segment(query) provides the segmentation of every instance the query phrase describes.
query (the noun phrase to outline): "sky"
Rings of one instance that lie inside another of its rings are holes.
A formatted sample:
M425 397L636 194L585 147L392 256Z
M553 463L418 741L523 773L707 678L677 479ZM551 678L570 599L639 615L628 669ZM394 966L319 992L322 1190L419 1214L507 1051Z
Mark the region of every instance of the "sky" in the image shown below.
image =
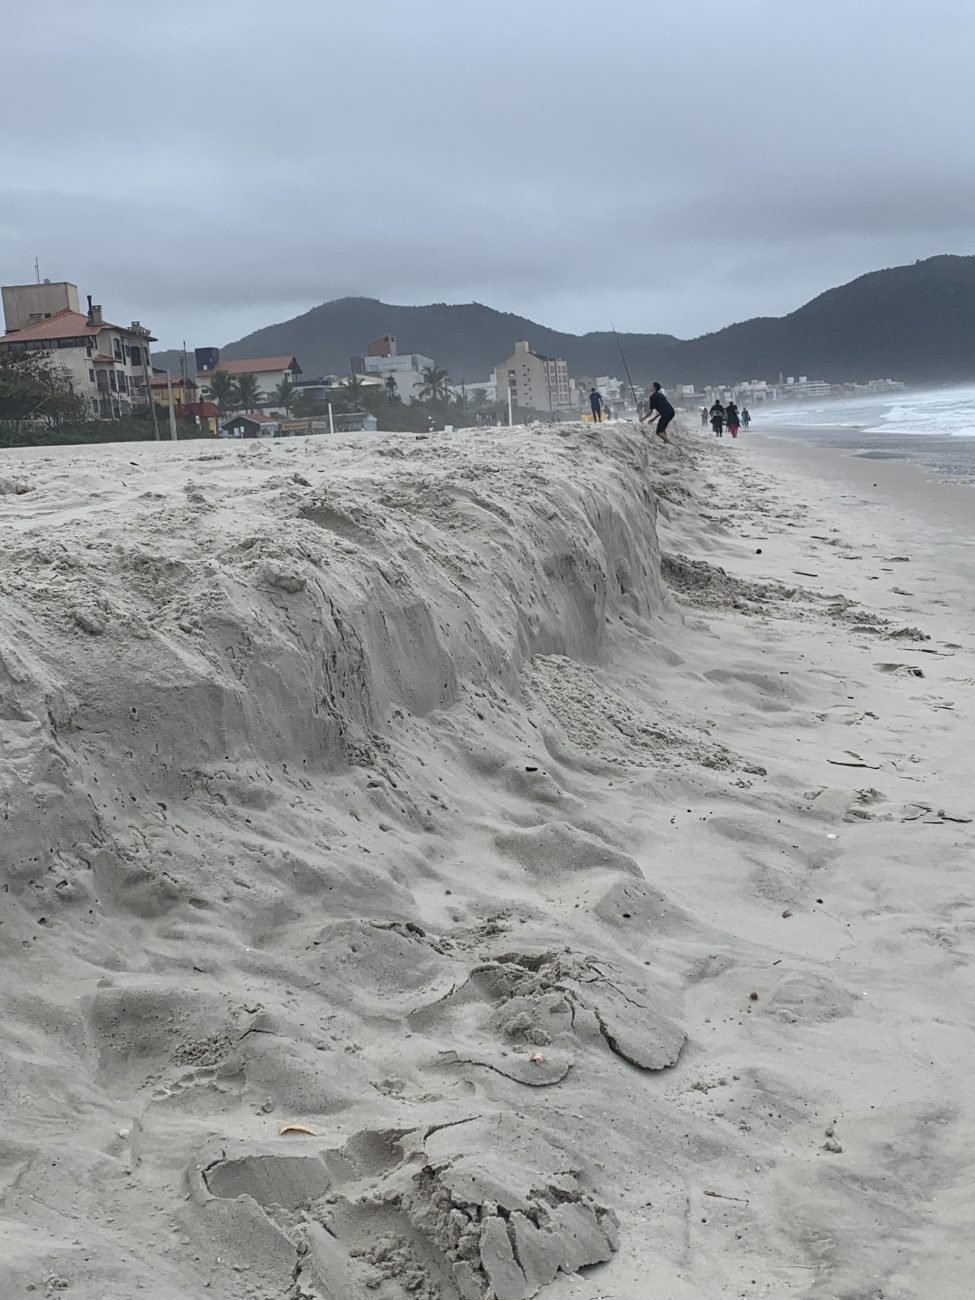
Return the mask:
M72 280L119 323L139 318L168 346L220 345L337 296L362 295L399 303L479 301L571 332L616 328L693 336L754 315L786 313L823 290L872 270L942 253L975 253L975 169L971 165L971 68L975 21L973 0L578 0L288 0L159 0L154 6L85 6L73 0L11 6L2 19L6 121L0 136L0 283L30 282L37 256L42 277Z

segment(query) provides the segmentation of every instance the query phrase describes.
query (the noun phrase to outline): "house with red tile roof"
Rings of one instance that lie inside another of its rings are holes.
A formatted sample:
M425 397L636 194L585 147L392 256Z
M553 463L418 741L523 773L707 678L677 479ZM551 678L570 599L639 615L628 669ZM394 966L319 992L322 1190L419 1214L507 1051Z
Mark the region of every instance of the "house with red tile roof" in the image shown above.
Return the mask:
M254 375L258 385L258 405L272 410L281 409L275 402L274 394L278 385L286 381L294 384L302 373L300 366L293 355L219 360L209 369L197 370L196 380L201 392L206 389L212 376L217 372L222 372L235 378L245 375Z
M200 390L205 392L214 373L221 371L237 379L244 374L251 374L257 380L257 406L278 411L282 408L274 399L274 392L279 384L284 382L295 383L303 369L293 356L244 356L230 361L218 360L210 369L196 370L196 381Z
M0 338L0 358L40 354L47 364L64 372L74 392L85 400L91 417L113 419L146 407L148 378L150 373L150 344L156 341L138 320L122 327L105 320L100 306L92 304L89 296L87 312L78 309L77 287L67 282L1 287L6 331Z

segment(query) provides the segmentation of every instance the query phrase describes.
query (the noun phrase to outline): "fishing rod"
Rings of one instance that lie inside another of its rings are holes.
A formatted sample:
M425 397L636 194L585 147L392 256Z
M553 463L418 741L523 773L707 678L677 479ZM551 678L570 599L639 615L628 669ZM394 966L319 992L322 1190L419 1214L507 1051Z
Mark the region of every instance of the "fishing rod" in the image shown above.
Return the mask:
M640 414L639 409L639 404L636 393L623 350L621 340L619 335L612 320L611 321L611 328L616 339L621 359L629 386L633 398L635 410L638 418Z

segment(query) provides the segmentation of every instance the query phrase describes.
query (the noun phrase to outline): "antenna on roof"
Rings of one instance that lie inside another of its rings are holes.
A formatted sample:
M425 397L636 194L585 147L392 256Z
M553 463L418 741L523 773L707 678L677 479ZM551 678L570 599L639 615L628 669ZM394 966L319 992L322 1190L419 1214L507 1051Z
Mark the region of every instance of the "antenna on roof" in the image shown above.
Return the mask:
M36 283L40 284L41 280L39 268L39 258L35 255L35 271Z

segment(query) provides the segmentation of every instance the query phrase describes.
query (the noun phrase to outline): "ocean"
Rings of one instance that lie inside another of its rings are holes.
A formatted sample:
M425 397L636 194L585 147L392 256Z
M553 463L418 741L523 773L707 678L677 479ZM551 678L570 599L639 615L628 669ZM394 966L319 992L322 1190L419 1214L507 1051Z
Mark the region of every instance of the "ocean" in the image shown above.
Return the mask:
M814 402L751 408L753 431L852 451L867 459L894 459L915 462L937 477L975 484L975 387L903 392L888 396Z

